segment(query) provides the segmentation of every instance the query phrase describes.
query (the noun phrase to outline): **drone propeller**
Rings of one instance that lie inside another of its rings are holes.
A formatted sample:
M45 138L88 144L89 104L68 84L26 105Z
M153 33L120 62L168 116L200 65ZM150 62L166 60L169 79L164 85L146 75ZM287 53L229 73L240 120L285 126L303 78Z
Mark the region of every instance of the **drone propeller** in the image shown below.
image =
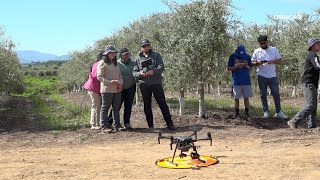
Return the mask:
M163 139L170 139L170 146L172 151L172 144L175 144L182 140L181 139L182 137L186 138L186 137L192 142L207 140L211 141L210 142L210 146L212 146L212 136L210 132L207 133L207 138L197 139L197 131L195 131L189 136L176 137L170 136L163 136L161 131L159 131L158 134L158 142L160 145L160 140ZM193 138L192 140L191 136L195 136L194 140Z

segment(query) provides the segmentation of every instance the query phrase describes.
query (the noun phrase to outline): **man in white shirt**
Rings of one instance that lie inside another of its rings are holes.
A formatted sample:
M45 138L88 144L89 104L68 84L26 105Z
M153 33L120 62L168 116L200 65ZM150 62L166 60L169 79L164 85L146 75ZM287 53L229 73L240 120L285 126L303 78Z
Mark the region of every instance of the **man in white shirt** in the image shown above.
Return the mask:
M256 39L261 47L255 50L252 57L253 65L257 67L257 71L258 81L260 92L262 105L264 114L262 118L269 118L269 114L267 98L267 87L269 87L274 100L276 111L275 117L283 119L289 118L281 111L280 97L279 88L279 84L278 80L276 76L276 65L281 63L281 57L278 50L274 47L268 45L267 35L261 35Z

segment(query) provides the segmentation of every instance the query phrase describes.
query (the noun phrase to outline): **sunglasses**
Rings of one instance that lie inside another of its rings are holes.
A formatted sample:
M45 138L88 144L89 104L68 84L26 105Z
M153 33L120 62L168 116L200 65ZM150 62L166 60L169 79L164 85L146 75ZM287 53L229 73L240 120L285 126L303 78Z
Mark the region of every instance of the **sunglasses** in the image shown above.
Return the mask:
M260 45L266 45L268 43L266 42L259 42Z
M142 48L150 47L150 45L143 45Z

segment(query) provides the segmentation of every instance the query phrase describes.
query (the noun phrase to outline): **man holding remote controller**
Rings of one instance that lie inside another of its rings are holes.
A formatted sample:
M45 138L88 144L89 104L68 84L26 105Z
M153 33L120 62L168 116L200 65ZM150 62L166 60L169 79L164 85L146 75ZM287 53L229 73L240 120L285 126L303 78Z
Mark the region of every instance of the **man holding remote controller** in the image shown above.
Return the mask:
M267 36L265 35L261 35L256 39L261 47L255 50L252 57L253 65L257 67L257 73L261 99L263 111L264 113L263 118L269 118L269 112L267 98L267 87L269 87L274 100L275 108L276 112L275 117L278 118L285 119L289 118L281 111L280 97L279 88L279 84L278 80L276 76L276 65L281 63L281 57L278 50L275 47L269 46Z

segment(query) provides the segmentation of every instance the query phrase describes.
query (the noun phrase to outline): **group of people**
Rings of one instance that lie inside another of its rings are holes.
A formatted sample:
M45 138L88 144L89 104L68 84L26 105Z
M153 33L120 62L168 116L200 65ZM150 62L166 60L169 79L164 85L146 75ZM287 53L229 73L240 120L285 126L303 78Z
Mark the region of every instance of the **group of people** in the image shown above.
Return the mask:
M247 54L244 46L240 45L236 48L235 52L231 54L229 58L227 70L232 72L232 85L233 97L235 101L235 117L239 116L239 99L244 98L245 116L249 117L249 98L253 97L250 76L250 71L254 65L257 70L257 78L260 92L263 114L263 118L270 118L267 97L268 93L267 88L269 87L274 100L275 108L275 118L288 119L288 117L282 112L281 108L279 88L279 84L276 73L276 65L281 64L281 57L279 52L276 48L269 45L268 42L268 37L265 35L261 35L257 37L257 42L259 43L260 47L254 51L252 57L248 54ZM317 92L320 67L320 61L317 54L320 50L320 39L316 38L311 38L307 43L308 49L308 53L305 61L304 70L302 75L301 86L305 99L305 105L292 119L286 122L290 128L297 128L297 124L302 120L307 118L308 128L316 128L316 119L315 119L317 108Z
M173 130L177 129L174 125L171 116L165 97L162 83L163 79L164 63L160 54L152 50L150 41L147 39L143 39L140 44L141 50L136 60L131 60L129 51L126 47L120 50L120 59L117 60L117 49L112 45L108 45L98 55L95 62L92 64L88 79L82 87L88 90L92 102L90 122L92 126L91 129L103 129L108 132L117 131L124 129L132 129L130 122L132 107L136 90L136 84L139 80L139 85L143 100L145 117L149 128L154 130L154 125L151 101L152 103L152 94L160 108L168 129ZM257 78L260 92L263 114L263 118L269 118L269 110L267 98L268 93L267 88L269 87L274 100L275 108L275 118L288 119L281 109L279 86L276 71L276 65L281 64L281 57L277 48L270 46L266 35L261 35L256 39L260 47L254 51L252 58L246 51L245 46L239 45L229 58L227 70L232 72L232 85L233 97L235 101L235 117L239 116L239 99L244 98L245 116L249 117L249 98L253 97L250 76L250 71L254 65L257 71ZM297 124L303 119L307 119L308 128L316 128L317 94L320 66L320 61L317 54L320 50L320 39L316 38L311 38L307 43L308 49L308 53L305 61L304 70L302 75L301 86L305 99L305 105L292 119L286 122L290 128L297 128ZM123 117L124 127L120 122L120 110L123 103L124 109Z
M164 64L160 54L152 50L150 41L147 39L143 39L140 44L141 52L136 60L131 60L129 51L126 47L120 50L120 59L117 60L117 54L118 52L113 45L106 46L104 50L99 53L95 61L92 65L89 74L89 78L82 87L88 91L92 101L90 123L92 124L91 129L97 130L102 129L107 132L118 131L125 129L132 129L130 122L132 107L136 90L136 84L138 80L144 104L144 111L149 129L154 129L152 109L151 103L152 99L152 93L160 108L167 126L168 130L174 130L178 129L173 124L168 106L166 102L162 82L162 74L164 70ZM121 125L120 120L120 110L123 103L124 109L123 118L124 126Z

